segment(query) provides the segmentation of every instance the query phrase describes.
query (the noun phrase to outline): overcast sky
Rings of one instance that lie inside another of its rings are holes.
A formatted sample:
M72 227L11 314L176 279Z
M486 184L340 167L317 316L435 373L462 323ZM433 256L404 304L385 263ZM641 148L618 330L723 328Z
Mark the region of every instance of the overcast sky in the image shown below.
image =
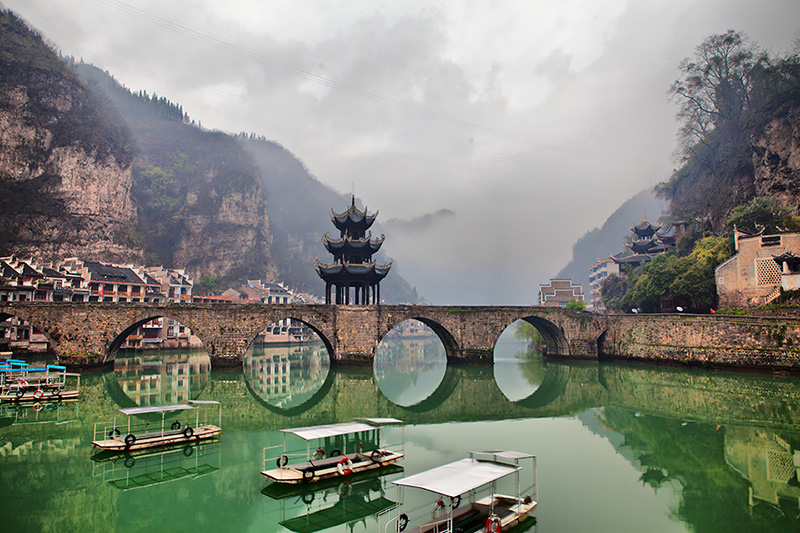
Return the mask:
M380 219L410 219L447 208L455 213L423 233L387 239L383 249L396 260L396 268L433 303L536 304L537 289L568 262L575 239L602 223L627 198L668 178L675 164L675 108L665 94L678 74L677 66L706 36L735 28L776 53L788 50L800 29L800 0L523 0L517 1L237 0L4 0L3 5L24 18L64 52L96 65L133 90L143 89L178 103L204 128L258 133L280 143L301 159L318 179L343 193L354 192Z

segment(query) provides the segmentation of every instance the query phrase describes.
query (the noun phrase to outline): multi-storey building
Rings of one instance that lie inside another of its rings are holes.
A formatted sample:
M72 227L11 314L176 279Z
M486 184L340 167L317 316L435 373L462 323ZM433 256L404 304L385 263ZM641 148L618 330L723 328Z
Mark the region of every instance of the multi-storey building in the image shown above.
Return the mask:
M609 275L620 275L620 265L613 256L605 259L597 261L590 269L589 284L590 282L589 301L588 309L595 312L604 312L606 308L602 301L601 294L601 290L602 284Z
M549 284L539 286L539 305L550 307L564 307L572 300L581 302L584 301L583 289L581 285L573 285L572 280L570 279L561 280L557 279L551 279Z

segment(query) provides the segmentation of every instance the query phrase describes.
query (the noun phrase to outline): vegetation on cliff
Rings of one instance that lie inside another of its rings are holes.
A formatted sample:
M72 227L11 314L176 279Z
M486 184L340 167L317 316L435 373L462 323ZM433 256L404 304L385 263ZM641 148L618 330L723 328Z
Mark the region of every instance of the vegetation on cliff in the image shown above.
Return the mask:
M733 230L774 232L800 229L800 218L796 217L800 203L800 189L785 184L795 182L799 170L785 161L786 156L771 149L777 134L785 134L775 123L790 121L800 106L800 55L796 52L785 57L772 57L742 34L731 30L723 34L710 36L697 47L694 57L685 59L680 66L681 75L669 91L680 103L678 116L681 122L679 155L683 164L668 181L657 188L658 195L670 201L670 220L692 221L691 228L668 253L655 257L651 262L620 277L612 276L604 282L601 293L605 304L609 309L659 311L664 302L678 302L693 310L708 310L716 304L715 268L733 254Z
M320 239L323 233L333 228L326 213L346 206L349 201L312 177L299 160L278 144L253 135L240 139L225 133L205 130L191 120L180 104L142 90L134 91L118 83L110 74L70 57L60 57L44 38L7 10L0 12L0 123L6 124L0 136L0 255L23 254L51 261L75 254L91 260L146 263L187 269L205 292L227 287L249 279L280 280L299 290L321 294L324 286L313 269L313 258L325 252ZM418 301L413 289L396 273L384 281L381 294L390 301ZM97 209L87 211L87 187L92 188ZM69 157L53 155L61 148L68 152Z

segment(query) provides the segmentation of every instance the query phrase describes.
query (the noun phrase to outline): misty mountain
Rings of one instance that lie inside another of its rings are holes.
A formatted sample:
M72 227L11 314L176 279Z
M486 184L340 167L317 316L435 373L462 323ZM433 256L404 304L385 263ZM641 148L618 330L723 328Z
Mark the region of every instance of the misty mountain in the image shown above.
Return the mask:
M429 213L409 220L395 219L397 218L387 220L384 225L388 233L415 232L425 231L442 219L455 216L455 212L448 209L441 209L434 213Z
M601 227L597 227L589 231L576 242L573 247L573 258L555 277L563 279L572 279L574 283L583 285L584 293L588 295L589 283L589 268L599 260L621 252L625 249L625 238L631 234L630 228L640 222L645 215L652 221L656 222L662 214L662 202L658 200L653 190L644 190L622 204L604 223Z
M254 135L241 134L236 137L260 170L263 187L270 207L274 257L282 278L291 286L313 293L320 293L324 287L313 266L315 256L322 262L329 262L331 258L322 242L322 236L327 232L338 238L338 232L330 220L330 211L344 212L351 203L351 197L337 192L319 181L296 156L279 144ZM415 302L419 300L413 288L397 272L397 264L382 283L381 294L386 299L395 302ZM388 237L376 260L382 263L388 262L386 248L392 246ZM378 237L384 232L379 217L371 228L373 237ZM356 197L356 204L360 209L364 209L362 202Z
M0 13L0 123L4 124L0 139L0 254L22 254L46 261L72 256L104 261L156 264L185 269L198 281L220 288L251 278L288 282L290 287L321 295L325 287L312 268L315 255L328 262L321 235L334 229L329 217L330 209L344 211L351 201L315 179L295 156L275 142L205 130L194 123L179 105L159 96L121 86L110 74L82 62L59 57L40 35L7 10ZM382 295L389 301L416 302L414 290L393 270L382 284Z

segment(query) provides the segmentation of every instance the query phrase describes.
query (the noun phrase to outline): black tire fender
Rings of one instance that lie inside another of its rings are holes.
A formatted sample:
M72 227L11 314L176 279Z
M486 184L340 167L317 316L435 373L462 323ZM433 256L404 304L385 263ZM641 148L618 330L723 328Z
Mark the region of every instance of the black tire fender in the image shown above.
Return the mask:
M405 530L409 522L409 518L408 518L407 514L403 513L398 518L397 528L398 532L401 532Z

